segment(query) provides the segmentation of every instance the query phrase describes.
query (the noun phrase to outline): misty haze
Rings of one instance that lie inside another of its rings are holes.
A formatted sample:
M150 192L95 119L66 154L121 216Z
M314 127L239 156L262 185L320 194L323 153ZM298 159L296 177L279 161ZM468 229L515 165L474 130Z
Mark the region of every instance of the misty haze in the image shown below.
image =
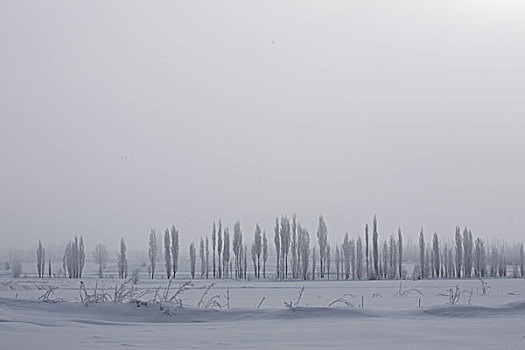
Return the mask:
M75 349L129 346L140 348L261 349L352 348L375 349L497 349L525 348L525 256L523 244L525 221L525 3L517 0L415 1L219 1L68 1L0 0L0 349Z

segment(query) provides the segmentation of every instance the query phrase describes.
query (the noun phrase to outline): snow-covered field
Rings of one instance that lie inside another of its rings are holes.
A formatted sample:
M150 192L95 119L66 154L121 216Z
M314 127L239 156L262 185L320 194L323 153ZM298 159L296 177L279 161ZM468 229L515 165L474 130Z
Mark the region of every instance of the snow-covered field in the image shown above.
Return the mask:
M157 303L150 302L146 305L107 302L85 305L80 303L79 280L59 279L13 279L1 278L0 283L0 349L28 349L33 348L66 349L131 347L149 349L167 348L196 349L243 349L256 348L273 349L292 348L441 349L525 349L525 281L520 279L486 279L490 286L490 292L482 296L480 280L440 280L402 281L401 292L412 290L399 297L400 281L300 281L286 282L264 281L218 281L204 297L204 302L218 294L218 301L225 307L221 310L197 307L206 287L213 281L197 280L192 288L183 295L183 308L173 305L168 312L161 311ZM119 280L83 278L88 294L93 294L95 285L98 281L98 293L105 292L114 296L115 285L121 285ZM157 287L162 286L158 293L162 294L167 284L166 280L147 280L142 278L136 287L135 292L150 291L140 299L153 299ZM66 300L58 303L43 302L39 299L50 286L59 287L50 297ZM457 305L449 305L448 289L457 287L463 292ZM284 301L295 303L302 286L305 290L295 310L284 307ZM177 288L181 281L175 281L169 294ZM345 300L328 306L340 297ZM229 295L230 306L228 310L226 295Z

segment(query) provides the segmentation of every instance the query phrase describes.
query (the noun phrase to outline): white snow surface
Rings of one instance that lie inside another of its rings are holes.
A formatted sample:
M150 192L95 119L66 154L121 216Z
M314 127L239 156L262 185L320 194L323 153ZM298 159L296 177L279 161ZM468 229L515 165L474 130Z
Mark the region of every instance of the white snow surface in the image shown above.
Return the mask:
M0 349L109 349L125 347L148 349L359 349L525 349L525 279L486 279L490 286L490 294L481 296L479 280L429 280L401 282L401 290L417 289L423 296L414 290L409 295L398 297L400 281L227 281L195 280L193 288L184 294L183 308L173 305L161 310L158 303L150 302L144 304L107 302L85 305L80 302L79 280L61 279L4 279L0 280ZM195 307L209 283L215 283L207 296L219 295L221 304L225 305L227 290L230 296L230 309L207 309ZM99 290L113 294L115 287L123 282L113 279L82 279L90 294L97 283ZM166 288L167 280L141 280L135 288L139 291L150 290L142 299L152 299L156 287ZM464 292L458 305L450 305L446 290L457 286ZM43 302L38 299L51 286L59 288L50 297L66 300L62 302ZM285 301L295 302L299 291L304 285L304 293L298 305L293 311L283 306ZM342 297L351 305L337 303L329 307L330 302ZM172 287L176 289L182 281L176 280ZM263 297L265 301L257 308Z

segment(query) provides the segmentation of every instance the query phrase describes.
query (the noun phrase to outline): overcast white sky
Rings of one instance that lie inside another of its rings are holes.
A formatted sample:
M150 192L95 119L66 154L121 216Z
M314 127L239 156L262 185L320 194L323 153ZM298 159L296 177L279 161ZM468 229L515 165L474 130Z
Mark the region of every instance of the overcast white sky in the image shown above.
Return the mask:
M407 236L415 236L422 225L426 231L451 237L455 225L468 225L476 235L522 240L525 228L525 1L466 1L240 1L14 1L0 0L0 231L3 246L35 245L39 237L49 244L61 243L83 233L89 248L101 241L115 248L123 235L131 249L145 248L150 227L162 230L173 223L180 227L183 245L209 232L213 220L221 217L229 227L239 218L250 242L256 220L271 234L275 215L295 213L314 235L318 215L325 215L331 239L341 240L346 230L356 237L377 212L382 238L401 227Z

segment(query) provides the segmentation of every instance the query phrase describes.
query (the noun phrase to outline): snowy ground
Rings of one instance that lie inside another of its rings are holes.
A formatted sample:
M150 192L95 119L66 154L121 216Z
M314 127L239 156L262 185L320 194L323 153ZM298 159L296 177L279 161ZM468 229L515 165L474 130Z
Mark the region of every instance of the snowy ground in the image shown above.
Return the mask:
M79 280L57 279L46 280L1 278L0 283L0 349L27 349L39 347L58 349L108 348L127 347L150 349L166 348L197 349L248 349L253 348L276 349L312 348L397 349L525 349L525 279L487 279L491 289L489 295L481 295L479 280L444 280L402 281L401 290L418 289L405 296L397 296L400 281L324 281L320 282L218 281L206 297L217 294L221 303L226 304L225 295L229 292L231 308L220 311L195 307L206 288L212 281L198 280L193 288L185 294L184 307L173 309L170 315L161 312L156 304L151 303L147 305L104 303L85 306L80 303ZM113 293L117 280L88 278L83 280L90 293L97 283L98 288ZM147 280L142 278L137 286L138 290L151 290L143 299L152 298L155 287L168 285L166 280ZM59 287L52 297L67 300L59 303L45 303L37 299L51 286ZM457 286L464 292L458 305L447 305L449 299L447 289ZM298 293L304 285L304 292L298 307L293 312L284 307L284 301L296 301ZM341 303L327 307L331 303L342 296L351 306ZM257 308L263 297L265 301Z

